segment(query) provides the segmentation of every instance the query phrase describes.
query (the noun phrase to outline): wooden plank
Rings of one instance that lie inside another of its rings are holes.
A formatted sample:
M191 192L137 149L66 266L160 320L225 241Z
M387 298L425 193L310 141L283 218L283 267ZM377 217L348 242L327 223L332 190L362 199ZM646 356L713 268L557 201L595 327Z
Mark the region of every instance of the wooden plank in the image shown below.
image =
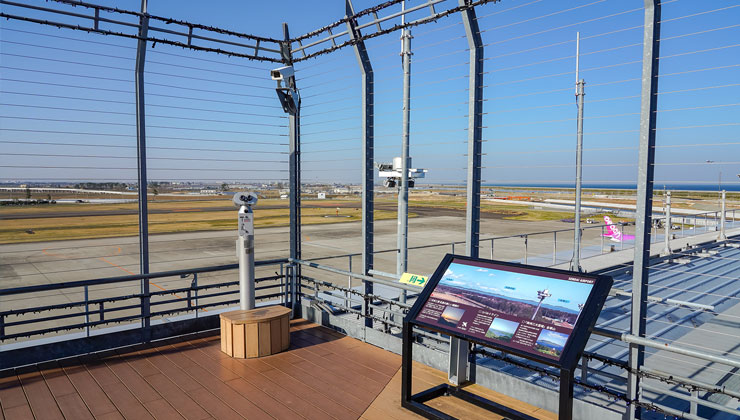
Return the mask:
M282 322L281 319L270 320L270 354L274 354L279 353L282 349L282 337L281 326Z
M245 325L233 325L232 328L233 337L232 335L233 349L233 357L244 358L246 357L245 327Z
M176 409L171 406L168 402L161 398L159 399L147 402L144 404L147 410L157 419L166 419L170 420L183 419Z
M95 417L96 420L125 420L125 418L117 411L113 411L115 412L112 412L101 415Z
M246 330L246 355L251 358L259 356L259 331L258 324L245 324Z
M146 377L147 382L158 391L160 395L176 409L184 417L188 420L202 420L211 416L206 411L184 392L185 391L164 374L151 375Z
M226 322L225 336L226 340L226 354L233 356L233 326L231 322Z
M101 387L120 382L117 376L112 373L103 360L97 359L93 355L80 359L90 374Z
M151 348L141 347L133 351L123 352L118 352L119 358L127 362L141 377L145 377L161 373L149 360L149 357L157 353L152 350Z
M262 356L270 355L271 353L270 342L271 344L270 331L270 322L261 322L258 324L259 332L258 344L259 350L259 355Z
M222 317L220 320L220 333L221 339L220 343L221 347L221 351L225 353L228 353L226 345L225 337L226 329L226 322Z
M241 416L203 387L201 387L188 393L188 395L215 418L222 420L243 420L243 417Z
M28 406L28 401L23 391L17 376L13 371L7 371L3 377L0 377L0 402L2 403L2 407L6 410L12 408L22 406ZM15 410L20 413L24 410Z
M57 362L50 362L39 365L38 367L51 392L54 397L59 397L65 395L72 394L77 392L67 376Z
M29 405L18 405L10 408L4 409L4 413L8 420L35 420Z
M125 418L138 420L153 419L153 418L143 405L132 395L121 381L100 385L106 394L115 405L118 410Z
M198 382L192 380L190 376L186 373L178 366L168 359L163 355L159 353L155 353L149 357L150 362L158 368L163 374L180 388L187 392L193 391L202 387Z
M320 410L303 399L301 394L296 395L282 388L270 380L269 375L264 375L260 372L251 368L249 362L258 361L260 359L238 359L226 358L224 359L214 359L214 361L236 373L246 381L282 403L293 411L310 420L319 420L329 418L328 414ZM200 351L205 351L205 348L201 348Z
M239 376L223 368L219 369L212 369L203 360L197 360L197 349L188 350L184 349L177 353L169 353L165 356L185 370L191 377L214 394L219 399L230 407L239 414L250 419L262 419L269 420L270 416L250 401L237 393L223 382ZM245 360L227 358L222 360ZM218 418L219 416L211 412L211 415ZM200 357L206 359L205 354ZM201 404L205 408L210 412L210 410ZM186 363L188 359L191 363Z
M109 368L130 391L137 399L143 403L160 399L161 397L130 365L120 358L117 357L106 360L106 364Z
M67 394L57 397L56 398L56 402L66 419L78 419L82 420L87 419L93 420L94 418L92 414L82 399L76 392L72 394Z
M35 417L46 419L62 419L64 418L41 374L35 367L17 370L19 380L21 383L23 390L27 397L28 402Z
M283 351L287 350L290 346L290 321L289 316L285 316L281 318L281 348Z
M78 364L73 364L74 360L69 360L60 362L60 364L70 381L75 387L78 393L93 415L97 418L110 413L117 412L116 408L99 385L85 368L85 367Z
M364 397L359 397L348 390L353 387L336 382L336 378L330 381L318 381L317 372L323 370L317 367L315 370L309 372L300 368L294 364L280 358L278 354L271 357L267 357L259 360L271 365L285 374L304 384L305 387L313 389L329 398L334 400L354 413L358 416L363 413L376 395L365 393Z
M358 374L352 371L351 368L344 363L330 363L325 359L325 355L318 354L312 351L312 347L310 347L292 350L308 361L330 372L338 378L348 383L352 383L356 387L374 395L381 391L386 384L377 382L372 380L367 380L357 381Z
M282 317L290 313L290 309L278 305L246 310L238 310L220 314L220 318L235 324L259 323Z
M240 377L226 383L237 392L255 403L265 410L269 415L279 420L292 420L298 418L304 418L283 404L283 402L276 400L255 386Z
M337 402L337 395L329 397L293 377L278 369L272 369L267 376L273 382L282 388L295 395L299 395L311 404L337 419L356 419L361 413L361 411L355 412L343 406ZM261 359L253 359L259 363L266 363Z

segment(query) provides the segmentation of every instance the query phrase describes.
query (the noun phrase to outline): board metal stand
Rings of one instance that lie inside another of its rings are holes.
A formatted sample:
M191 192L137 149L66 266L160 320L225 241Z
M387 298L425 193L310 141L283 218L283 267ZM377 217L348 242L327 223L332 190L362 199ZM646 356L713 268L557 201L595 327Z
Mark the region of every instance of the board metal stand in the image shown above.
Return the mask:
M488 262L504 266L512 266L512 264L460 256L448 254L427 283L427 287L419 296L403 322L402 337L402 371L401 402L403 407L429 419L438 420L451 420L457 418L427 405L426 402L441 396L453 396L487 410L513 420L532 420L536 418L511 408L474 394L464 389L468 383L458 386L445 383L412 395L413 336L412 332L414 327L438 332L486 347L490 347L517 356L523 357L555 367L560 370L560 378L558 419L563 420L573 420L574 371L577 362L581 357L586 343L612 284L612 279L604 276L589 276L597 278L594 289L585 305L584 314L579 316L573 331L572 336L559 362L546 360L542 358L486 342L466 334L459 334L454 331L428 325L415 319L452 261L475 261ZM544 272L563 274L567 271L545 268L531 267ZM574 273L583 277L583 273Z
M453 420L457 418L451 416L425 404L426 402L441 396L453 396L482 408L498 414L512 420L535 420L536 418L484 398L465 390L464 386L455 386L448 384L443 384L412 395L412 351L413 347L412 326L407 322L403 322L402 385L402 406L429 419L438 420ZM561 369L558 418L562 420L572 420L574 381L573 372L566 369Z

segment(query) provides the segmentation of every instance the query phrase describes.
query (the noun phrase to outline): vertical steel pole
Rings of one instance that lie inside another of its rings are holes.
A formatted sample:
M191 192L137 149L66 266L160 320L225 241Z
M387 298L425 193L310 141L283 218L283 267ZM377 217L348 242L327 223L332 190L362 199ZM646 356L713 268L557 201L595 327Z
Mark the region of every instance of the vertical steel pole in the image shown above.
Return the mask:
M398 250L397 263L397 274L400 275L407 271L408 255L408 188L410 159L409 154L410 108L411 46L411 33L409 29L404 29L402 33L402 58L404 78L403 79L403 107L402 130L402 156L401 179L398 200L398 223L397 246ZM400 302L406 302L406 291L402 289L400 297ZM405 1L402 3L405 8Z
M580 41L580 33L577 33L576 48L576 91L577 113L577 137L576 160L576 178L575 207L574 250L570 265L570 270L575 271L581 271L580 260L581 236L580 223L581 201L582 171L583 128L584 96L584 87L585 83L583 79L579 79L579 63Z
M631 334L644 337L646 330L646 320L651 230L654 169L655 136L659 64L659 47L661 7L657 0L644 0L644 27L640 125L636 214L634 258L634 264L632 285L631 324ZM639 377L636 373L644 363L644 346L630 344L629 351L628 399L638 401L641 395ZM641 417L641 410L633 404L627 406L629 420Z
M466 222L466 251L469 257L479 258L480 220L481 170L482 140L483 67L483 45L474 8L469 8L461 11L461 15L470 51L469 60L468 136L468 154L466 191L467 195ZM470 344L466 341L451 337L448 370L448 380L455 385L460 385L469 381L468 368L468 360ZM467 4L465 0L459 0L460 7ZM491 245L491 258L493 258L493 239Z
M665 194L665 219L664 234L664 246L663 255L670 255L672 251L670 246L671 224L671 192L667 191Z
M148 216L147 177L145 107L144 84L144 74L145 60L149 18L147 14L147 0L142 0L141 5L142 17L140 17L135 71L136 117L137 139L138 198L140 269L140 274L149 274ZM144 340L148 342L150 335L150 311L149 278L143 278L141 285L141 292L142 296L141 307L142 324Z
M484 50L476 15L475 10L471 8L461 12L464 27L470 51L469 58L468 136L467 191L466 226L466 247L467 255L474 258L479 257L480 215L481 181L483 99L483 76ZM465 6L466 0L459 0L460 6Z
M585 81L582 79L577 82L577 104L578 109L577 116L577 138L576 161L576 183L575 214L574 245L573 256L570 266L570 270L575 271L581 271L580 261L581 235L580 223L582 178L582 160L583 138L584 94L584 89Z
M254 250L254 236L253 213L251 207L243 204L238 211L239 219L239 235L236 241L236 246L238 254L239 268L238 279L239 277L240 301L240 310L251 310L255 308L255 273Z
M720 229L720 233L718 238L719 242L727 239L726 232L726 191L722 189L721 194L721 206Z
M295 76L291 76L285 82L295 106L289 113L289 186L290 192L289 197L290 215L290 258L301 259L301 204L300 142L300 109L301 103L296 84ZM284 65L293 66L289 31L287 23L283 23L284 41L281 45L281 54ZM300 265L296 265L294 274L300 279Z
M362 72L362 94L363 106L362 110L363 126L363 164L362 169L363 173L362 186L362 232L364 243L362 254L362 274L369 276L374 266L374 75L371 63L364 43L361 39L361 33L356 28L356 22L350 18L347 23L350 39L357 41L352 45ZM372 327L373 321L371 317L373 311L367 306L362 310L365 314L365 327ZM365 295L373 295L373 283L365 281ZM346 12L347 16L355 15L351 1L346 0Z

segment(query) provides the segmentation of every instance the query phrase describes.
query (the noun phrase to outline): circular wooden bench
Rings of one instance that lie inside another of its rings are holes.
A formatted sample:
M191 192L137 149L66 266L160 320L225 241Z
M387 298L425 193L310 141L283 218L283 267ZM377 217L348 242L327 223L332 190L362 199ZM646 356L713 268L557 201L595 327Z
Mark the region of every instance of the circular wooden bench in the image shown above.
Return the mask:
M230 356L238 358L252 358L270 355L286 350L290 345L289 322L291 309L281 306L272 306L257 309L232 311L220 314L221 332L221 350Z

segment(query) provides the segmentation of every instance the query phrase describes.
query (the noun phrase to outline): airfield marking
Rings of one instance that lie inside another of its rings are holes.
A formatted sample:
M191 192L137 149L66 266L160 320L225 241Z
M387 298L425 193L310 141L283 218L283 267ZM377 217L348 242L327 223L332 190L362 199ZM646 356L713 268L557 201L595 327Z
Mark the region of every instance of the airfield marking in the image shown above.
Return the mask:
M98 257L98 259L105 262L114 267L119 269L128 274L132 275L136 275L136 274L108 260L104 257ZM47 252L47 249L42 249L42 253L51 256L62 257L66 259L73 258L63 254L58 254ZM169 290L155 283L150 280L148 284L155 286L163 291L167 291ZM117 246L116 250L113 254L106 256L111 257L120 254L121 250L121 246ZM176 293L171 294L179 299L183 298ZM201 311L207 312L206 308L202 308Z

